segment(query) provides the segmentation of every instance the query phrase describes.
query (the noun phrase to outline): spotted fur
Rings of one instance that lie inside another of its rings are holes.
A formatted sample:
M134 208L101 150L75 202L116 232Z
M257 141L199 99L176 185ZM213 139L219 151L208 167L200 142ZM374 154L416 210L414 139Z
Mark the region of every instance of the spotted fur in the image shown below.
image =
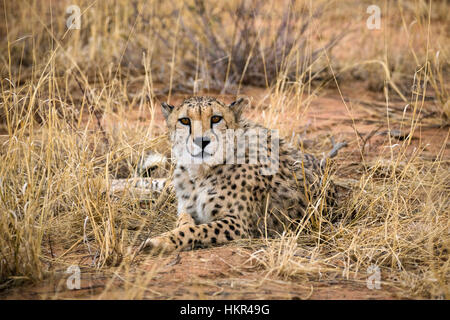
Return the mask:
M252 237L273 236L297 227L312 211L330 213L334 205L335 193L334 185L327 177L328 172L314 156L302 153L289 146L283 139L279 139L279 169L273 174L266 175L261 172L268 165L263 163L251 164L247 161L240 164L193 164L189 165L177 164L173 174L173 186L176 193L178 205L178 219L175 229L157 237L148 239L142 244L142 248L148 247L157 250L170 251L191 249L201 245L223 244L233 240ZM241 129L245 132L252 128L263 128L240 117L246 102L241 99L229 105L210 97L194 97L186 100L177 107L163 103L162 108L170 134L176 130L190 130L189 140L198 137L203 137L213 131L223 131L227 129ZM202 125L201 133L189 128L178 121L183 118L188 118L192 121L200 121ZM211 118L215 115L222 117L219 123L212 125ZM269 158L272 152L270 145L265 147Z

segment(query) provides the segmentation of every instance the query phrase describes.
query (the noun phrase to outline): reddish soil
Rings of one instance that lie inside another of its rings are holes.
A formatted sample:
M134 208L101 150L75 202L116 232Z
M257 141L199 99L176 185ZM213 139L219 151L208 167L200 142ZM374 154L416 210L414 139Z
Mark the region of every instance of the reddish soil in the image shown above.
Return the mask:
M148 283L142 297L148 299L399 299L394 288L368 289L364 279L354 279L350 280L338 279L330 281L291 279L284 281L275 277L265 277L265 273L256 267L248 260L249 252L244 249L235 247L219 247L215 248L204 249L172 255L162 259L153 259L139 264L140 272L150 272L156 265L163 266L157 273L153 280ZM65 286L67 275L61 274L36 285L30 285L9 290L0 294L0 299L41 299L56 298L61 299L124 298L124 282L117 280L105 296L100 296L110 278L105 274L81 270L81 285L79 290L70 290Z
M232 246L204 249L172 255L160 260L152 259L138 263L136 274L150 272L155 265L162 268L146 286L141 298L158 299L335 299L397 299L401 297L394 288L382 286L381 290L371 290L366 287L364 274L358 279L348 280L339 275L333 280L322 281L312 278L307 281L300 279L289 279L285 281L276 277L263 278L267 273L257 268L249 259L250 250ZM288 137L288 128L302 135L305 143L317 141L327 141L326 136L331 135L338 141L346 140L349 144L345 151L341 151L339 158L346 162L359 161L361 157L361 148L364 142L355 131L355 127L361 137L367 137L372 132L373 136L366 141L363 156L367 161L383 152L389 156L386 114L383 97L354 87L341 89L346 99L346 106L335 90L313 100L307 111L298 119L286 113L279 117L278 123L284 134ZM63 272L39 284L24 286L4 291L0 295L0 299L91 298L128 298L124 295L126 283L122 280L117 280L106 296L100 296L112 275L88 270L82 271L81 290L68 290L65 285L66 276ZM424 152L420 155L434 159L442 150L444 159L449 159L450 153L448 138L449 130L431 122L426 123L414 131L409 151L422 145ZM149 109L124 115L125 119L135 125L148 125ZM396 101L391 103L392 113L396 120L401 119L405 103ZM409 131L409 126L405 126L399 134L391 137L392 145L403 143ZM263 89L248 88L242 93L254 97L254 101L258 101L264 93ZM158 131L164 132L165 126L159 108L156 112L155 121ZM260 113L247 110L247 116L257 121L261 119ZM392 129L399 130L398 121L393 121ZM171 103L177 103L183 97L175 97ZM406 111L406 118L410 118L412 112ZM231 97L224 97L224 101L231 102Z

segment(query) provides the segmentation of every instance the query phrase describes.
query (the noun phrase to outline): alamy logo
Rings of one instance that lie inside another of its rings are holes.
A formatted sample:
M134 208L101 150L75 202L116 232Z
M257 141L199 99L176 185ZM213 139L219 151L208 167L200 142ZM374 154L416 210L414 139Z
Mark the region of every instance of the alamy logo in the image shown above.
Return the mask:
M66 23L66 25L68 29L75 29L79 30L81 27L81 11L79 6L75 5L71 5L66 8L66 13L71 15L67 18Z
M371 290L375 289L379 289L381 288L381 284L380 279L381 281L381 274L380 269L377 265L371 264L367 270L368 277L366 281L367 287L367 288Z
M377 30L381 29L381 10L379 6L375 5L370 5L367 9L366 13L370 14L366 22L366 25L369 30L372 30L377 29Z
M79 266L75 265L72 265L67 268L66 273L70 274L70 275L66 281L66 285L69 290L80 289L81 279L81 274Z

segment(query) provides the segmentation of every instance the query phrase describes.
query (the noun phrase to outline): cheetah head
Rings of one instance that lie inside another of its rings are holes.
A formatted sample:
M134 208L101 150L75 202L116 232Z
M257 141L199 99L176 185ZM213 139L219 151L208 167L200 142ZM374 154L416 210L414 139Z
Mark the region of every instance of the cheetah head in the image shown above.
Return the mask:
M247 103L241 98L234 102L228 105L214 98L197 96L185 100L178 106L173 106L166 103L162 103L162 111L167 123L170 139L172 143L172 155L176 157L178 162L181 159L187 163L220 163L224 153L224 141L228 129L237 130L240 126L240 119L243 108Z

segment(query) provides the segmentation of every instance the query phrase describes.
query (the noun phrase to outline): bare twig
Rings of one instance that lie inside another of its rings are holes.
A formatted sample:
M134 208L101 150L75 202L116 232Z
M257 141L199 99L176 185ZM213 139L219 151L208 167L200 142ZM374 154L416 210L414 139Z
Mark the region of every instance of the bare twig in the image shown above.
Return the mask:
M102 126L99 112L95 107L93 102L92 99L91 93L86 90L87 89L83 87L78 78L74 74L74 78L80 89L83 94L86 98L89 105L88 109L90 114L94 114L96 118L97 124L99 128L102 133L105 144L108 146L110 145L109 142L106 132Z

